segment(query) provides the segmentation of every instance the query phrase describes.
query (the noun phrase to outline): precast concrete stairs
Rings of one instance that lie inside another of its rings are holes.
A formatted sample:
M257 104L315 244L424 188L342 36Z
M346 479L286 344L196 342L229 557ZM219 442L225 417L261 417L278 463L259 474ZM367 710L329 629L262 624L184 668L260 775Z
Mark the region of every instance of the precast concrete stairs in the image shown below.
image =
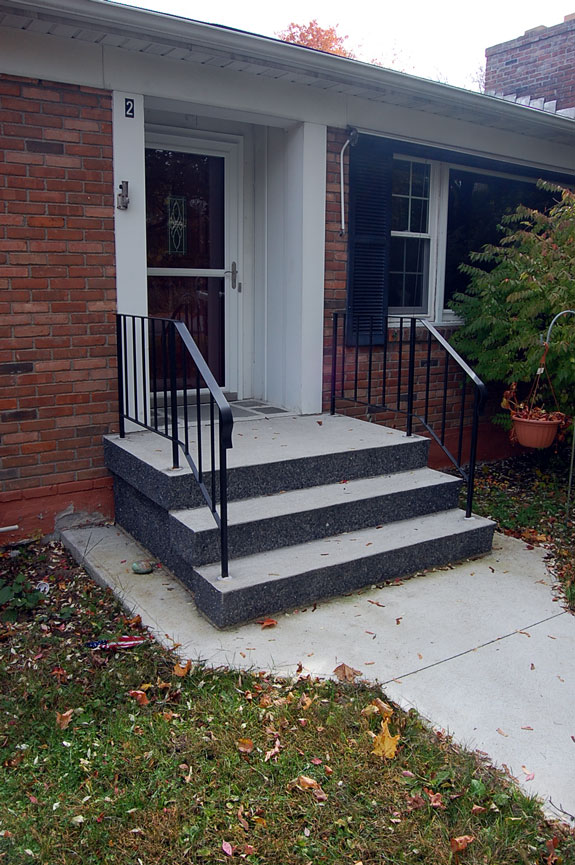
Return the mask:
M495 524L477 516L467 520L457 504L461 480L427 468L428 439L342 416L280 416L236 422L228 461L230 578L222 581L219 557L219 531L187 464L172 470L170 442L146 431L130 433L123 439L112 435L105 440L106 462L114 477L116 521L161 560L193 592L198 609L217 627L223 628L379 583L489 552Z

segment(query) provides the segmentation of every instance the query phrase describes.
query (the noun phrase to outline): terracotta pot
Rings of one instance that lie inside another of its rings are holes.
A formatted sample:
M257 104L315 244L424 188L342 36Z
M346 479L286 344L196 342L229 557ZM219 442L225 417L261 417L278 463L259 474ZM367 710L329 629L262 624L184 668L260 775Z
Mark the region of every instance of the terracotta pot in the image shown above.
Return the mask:
M537 419L526 419L513 416L513 426L517 440L522 446L542 449L550 446L554 441L561 421L552 421Z

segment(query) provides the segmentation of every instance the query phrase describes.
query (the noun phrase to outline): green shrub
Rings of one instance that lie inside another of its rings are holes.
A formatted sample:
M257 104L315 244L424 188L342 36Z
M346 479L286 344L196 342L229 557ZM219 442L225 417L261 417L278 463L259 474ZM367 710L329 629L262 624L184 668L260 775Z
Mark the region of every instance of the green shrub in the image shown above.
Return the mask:
M541 334L545 335L552 319L560 310L575 309L575 193L539 180L539 187L557 194L556 204L546 213L519 206L514 214L503 217L502 238L499 245L489 245L470 255L473 265L463 264L459 268L471 278L467 293L456 293L450 306L465 322L453 337L453 344L474 366L478 374L486 381L511 382L533 382L542 355ZM575 389L575 316L563 316L554 327L547 362L547 368L562 409L572 411Z
M23 573L18 573L11 583L0 577L0 621L16 621L21 614L35 608L43 597L42 592L34 588L27 576Z

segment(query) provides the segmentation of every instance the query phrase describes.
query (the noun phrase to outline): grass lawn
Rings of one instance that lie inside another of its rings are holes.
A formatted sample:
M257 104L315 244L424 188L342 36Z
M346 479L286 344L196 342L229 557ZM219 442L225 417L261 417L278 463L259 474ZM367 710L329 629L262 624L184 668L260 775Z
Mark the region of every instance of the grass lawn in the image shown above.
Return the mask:
M565 597L571 609L575 609L575 482L571 497L570 514L566 513L570 452L570 448L564 444L557 453L554 449L536 450L496 463L488 463L478 467L475 488L474 511L482 515L493 517L501 531L535 545L544 545L549 548L551 569L563 586Z
M546 822L536 801L528 798L481 756L457 749L444 733L431 733L416 716L385 705L380 689L355 682L354 670L339 669L343 681L285 680L254 671L250 673L185 665L152 641L123 650L89 649L86 641L128 634L145 636L137 620L127 618L111 594L95 585L58 545L31 544L12 557L7 550L0 560L4 577L23 575L30 586L42 579L50 588L34 610L17 609L18 621L0 623L0 862L12 865L27 863L102 865L211 865L235 860L258 865L421 863L515 864L575 862L575 836L564 826ZM25 601L26 582L21 593L2 607L5 615Z

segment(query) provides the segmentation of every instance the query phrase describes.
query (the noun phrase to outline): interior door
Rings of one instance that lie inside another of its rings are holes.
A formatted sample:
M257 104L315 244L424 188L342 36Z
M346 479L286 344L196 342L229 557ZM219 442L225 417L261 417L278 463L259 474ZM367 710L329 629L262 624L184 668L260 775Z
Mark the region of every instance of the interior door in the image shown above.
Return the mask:
M148 290L148 316L172 318L184 321L219 384L233 390L235 384L235 365L229 363L230 341L227 324L238 317L230 315L231 293L237 294L237 229L233 218L234 208L230 206L232 161L227 153L150 146L146 148L146 203Z

